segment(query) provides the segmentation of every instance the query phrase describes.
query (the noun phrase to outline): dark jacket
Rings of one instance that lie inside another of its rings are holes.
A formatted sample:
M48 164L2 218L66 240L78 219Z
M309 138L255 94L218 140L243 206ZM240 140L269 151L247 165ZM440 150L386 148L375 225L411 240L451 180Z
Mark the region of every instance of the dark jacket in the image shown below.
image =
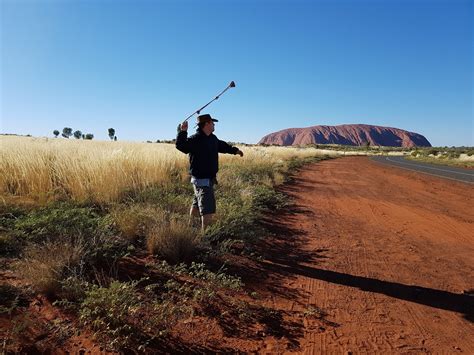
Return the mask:
M176 141L176 148L184 153L189 153L190 168L189 170L191 175L197 178L215 178L218 171L218 153L238 154L237 153L239 149L231 146L225 142L220 140L213 134L207 135L199 129L198 129L196 133L188 138L186 130L178 133Z

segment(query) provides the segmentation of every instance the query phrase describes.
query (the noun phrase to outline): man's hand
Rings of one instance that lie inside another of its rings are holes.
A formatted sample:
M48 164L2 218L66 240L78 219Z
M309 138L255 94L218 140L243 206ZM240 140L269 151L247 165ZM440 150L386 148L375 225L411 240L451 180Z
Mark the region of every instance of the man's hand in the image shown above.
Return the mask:
M188 129L188 122L186 121L184 121L180 126L181 131L187 131Z
M241 150L238 150L236 154L240 156L241 157L243 157L244 154L243 153Z

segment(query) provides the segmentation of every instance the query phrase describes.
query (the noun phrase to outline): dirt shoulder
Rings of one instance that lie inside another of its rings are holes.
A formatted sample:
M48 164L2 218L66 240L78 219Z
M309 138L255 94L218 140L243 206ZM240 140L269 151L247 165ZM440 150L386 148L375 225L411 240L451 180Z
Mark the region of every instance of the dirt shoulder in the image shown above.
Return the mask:
M273 280L273 293L269 285L267 305L284 314L282 324L302 325L303 330L292 337L267 336L261 344L260 351L291 351L308 353L335 352L459 352L474 353L474 341L471 336L474 332L474 299L472 292L474 281L474 189L464 184L377 164L364 157L350 157L317 163L303 170L292 184L286 186L283 190L293 198L293 209L271 221L277 237L268 239L265 265L268 269L268 280Z

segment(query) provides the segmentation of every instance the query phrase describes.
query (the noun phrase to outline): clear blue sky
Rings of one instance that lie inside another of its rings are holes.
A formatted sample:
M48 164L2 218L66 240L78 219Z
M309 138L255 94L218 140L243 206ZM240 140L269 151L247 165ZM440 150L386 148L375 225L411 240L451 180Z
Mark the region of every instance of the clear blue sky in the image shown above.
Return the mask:
M35 0L1 0L1 132L52 137L52 131L66 126L93 133L97 139L107 139L107 128L115 127L119 140L139 141L174 138L177 124L223 89L233 79L237 85L206 110L220 120L215 135L224 140L255 143L265 134L285 128L360 123L397 127L422 134L434 145L474 145L473 108L473 2L460 0L284 1L211 1Z

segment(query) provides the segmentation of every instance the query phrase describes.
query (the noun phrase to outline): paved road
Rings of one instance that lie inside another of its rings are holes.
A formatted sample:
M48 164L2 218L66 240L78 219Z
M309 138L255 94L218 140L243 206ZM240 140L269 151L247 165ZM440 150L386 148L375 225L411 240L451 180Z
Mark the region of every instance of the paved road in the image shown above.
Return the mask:
M408 160L401 156L373 156L371 159L377 162L394 166L404 169L419 172L430 175L463 182L470 184L474 184L474 170L470 170L466 169L447 166L416 162Z

